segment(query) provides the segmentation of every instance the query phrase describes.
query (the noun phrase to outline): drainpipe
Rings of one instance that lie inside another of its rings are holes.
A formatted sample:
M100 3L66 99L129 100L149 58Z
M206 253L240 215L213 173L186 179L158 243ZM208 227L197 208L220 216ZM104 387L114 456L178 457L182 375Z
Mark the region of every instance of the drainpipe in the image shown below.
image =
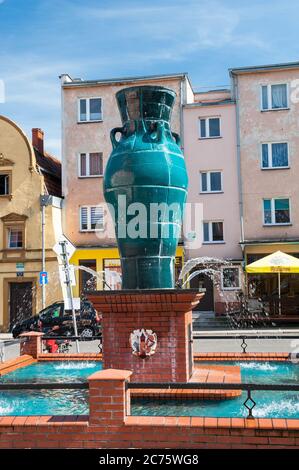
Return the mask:
M181 148L183 153L184 151L184 130L183 111L184 98L183 94L185 94L184 87L184 86L185 85L186 88L186 83L184 85L183 86L183 80L181 80L180 85L180 130ZM186 81L186 77L185 76L185 81Z
M47 195L42 195L40 196L41 216L41 221L42 243L42 271L46 271L46 262L45 243L45 209L50 203L51 205L51 196ZM43 310L46 306L46 285L42 283L42 308Z
M237 150L237 170L238 180L239 202L239 215L240 219L241 241L240 239L242 251L244 254L244 217L243 194L242 180L241 167L241 159L240 136L240 122L239 99L239 90L238 88L237 77L233 77L234 94L236 103L236 128Z
M243 267L245 271L245 255L244 251L245 249L244 242L245 238L244 233L244 215L243 192L242 176L241 167L241 157L240 134L240 119L239 98L238 77L232 73L232 80L234 91L234 95L236 103L236 124L237 158L237 169L238 181L239 203L240 232L241 239L240 240L241 250L242 248ZM247 292L247 276L245 272L245 289Z
M41 215L42 235L42 272L46 271L46 267L45 250L45 205L41 205ZM46 290L45 292L46 286L44 282L42 285L42 308L43 310L46 306Z

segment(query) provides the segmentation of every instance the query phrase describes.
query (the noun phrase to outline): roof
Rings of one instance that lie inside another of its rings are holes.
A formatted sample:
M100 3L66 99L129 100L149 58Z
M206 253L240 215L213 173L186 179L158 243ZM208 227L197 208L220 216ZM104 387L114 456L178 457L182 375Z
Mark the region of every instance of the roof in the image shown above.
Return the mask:
M217 106L234 104L236 103L235 100L229 99L225 99L223 100L207 101L203 101L199 102L197 101L193 103L189 103L184 105L184 108L200 107Z
M298 245L299 243L299 238L296 238L287 237L283 238L263 239L244 240L243 242L240 242L240 244L249 245L253 245L270 244L268 245L277 244L287 244L291 245L294 244Z
M227 93L231 93L231 89L229 88L217 88L215 89L209 89L206 91L195 91L194 93L197 95L202 94L204 95L210 93L223 93L223 92Z
M291 62L287 63L284 63L272 64L256 66L247 66L235 68L231 68L227 70L229 70L229 74L232 75L248 73L265 72L273 70L286 69L295 69L299 68L299 62Z
M61 162L49 154L45 152L44 154L40 153L36 147L34 147L35 156L37 165L44 177L45 184L48 194L53 196L62 197L61 178Z
M73 80L62 83L62 87L66 88L69 87L92 86L109 84L126 83L141 81L150 80L155 80L171 78L187 78L189 81L188 73L184 72L183 73L163 74L155 75L139 76L121 77L105 79L86 80L78 79L71 79Z

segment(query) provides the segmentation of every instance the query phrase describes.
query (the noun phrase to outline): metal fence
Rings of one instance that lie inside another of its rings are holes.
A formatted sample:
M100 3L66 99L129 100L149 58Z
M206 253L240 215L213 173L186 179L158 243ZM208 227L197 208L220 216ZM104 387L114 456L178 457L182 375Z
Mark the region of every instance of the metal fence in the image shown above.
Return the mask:
M242 405L247 409L247 419L254 419L253 410L257 403L253 397L253 391L272 391L299 392L299 385L289 384L269 384L247 383L193 383L139 383L126 382L126 390L132 390L145 389L149 390L153 389L178 390L239 390L246 392L246 398ZM0 383L0 391L9 391L24 390L28 391L35 390L88 390L89 386L88 382L51 383L53 382L43 383ZM197 399L192 397L193 401Z
M201 383L197 382L187 383L133 383L127 382L126 387L129 389L145 389L152 390L150 389L181 390L239 390L246 391L247 395L243 405L247 410L247 419L254 419L253 410L257 403L252 396L252 391L299 391L299 385L287 384L269 384L247 383ZM192 397L192 401L196 399Z
M241 352L245 354L247 351L248 345L247 340L254 339L261 339L265 340L282 339L286 340L289 339L299 339L299 334L295 335L288 335L290 334L282 335L277 334L269 335L259 335L231 334L227 334L219 335L221 334L209 335L193 334L193 340L197 340L201 339L208 340L218 340L237 339L241 340L240 346L242 350Z

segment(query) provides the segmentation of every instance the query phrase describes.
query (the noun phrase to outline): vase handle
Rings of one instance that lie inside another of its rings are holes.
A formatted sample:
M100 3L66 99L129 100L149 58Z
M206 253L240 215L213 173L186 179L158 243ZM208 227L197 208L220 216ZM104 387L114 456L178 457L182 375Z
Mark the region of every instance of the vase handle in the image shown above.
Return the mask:
M115 137L116 134L119 133L123 134L123 130L124 131L123 127L115 127L117 128L113 128L110 133L110 137L113 148L114 149L118 146L119 142Z
M156 136L154 137L153 138L151 133L150 135L150 140L152 143L156 143L158 144L162 142L163 136L163 125L159 122L157 122L154 124L155 128L150 131L152 132L156 132Z
M181 144L181 140L179 134L178 134L174 132L172 132L172 136L174 137L176 143L180 148Z

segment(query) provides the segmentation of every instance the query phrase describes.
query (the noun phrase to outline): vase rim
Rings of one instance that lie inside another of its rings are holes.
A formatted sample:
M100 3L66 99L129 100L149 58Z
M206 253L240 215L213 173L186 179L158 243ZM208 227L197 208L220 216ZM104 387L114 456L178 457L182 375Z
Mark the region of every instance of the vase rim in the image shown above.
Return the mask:
M163 86L157 85L135 85L137 86L127 87L123 88L117 92L116 93L116 97L117 97L122 94L128 92L137 91L148 90L166 92L173 95L175 98L178 94L172 89Z

